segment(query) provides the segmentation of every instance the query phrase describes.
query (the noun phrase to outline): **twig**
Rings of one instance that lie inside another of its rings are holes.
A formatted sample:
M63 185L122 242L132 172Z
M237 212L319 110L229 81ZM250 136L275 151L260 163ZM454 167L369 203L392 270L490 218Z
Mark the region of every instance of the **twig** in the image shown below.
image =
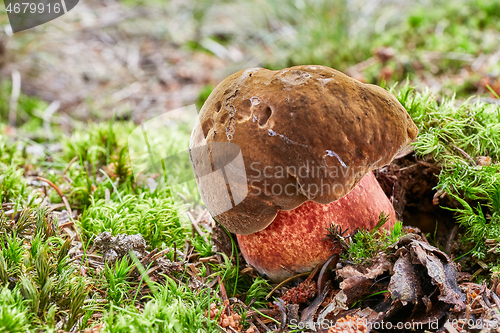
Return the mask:
M173 256L174 262L177 262L177 248L175 240L173 243L174 247L174 258Z
M266 332L272 331L261 321L263 320L258 319L260 318L256 316L254 318L265 331Z
M43 125L47 134L48 139L52 141L54 138L53 134L51 130L51 120L53 115L59 108L61 104L60 102L56 100L51 103L46 109L44 113L43 121Z
M47 209L47 212L51 212L57 209L65 207L65 204L63 203L57 203L59 204L54 204L50 205Z
M65 175L65 174L69 169L74 162L78 159L78 156L74 156L76 157L73 157L71 161L68 164L64 170L62 174Z
M216 263L217 261L214 255L211 255L213 256L201 258L197 261L202 262L209 262Z
M67 228L65 227L73 226L74 224L74 222L72 221L65 223L59 225L59 228L62 229Z
M500 309L500 300L499 298L496 294L496 293L492 291L491 294L494 301L498 309Z
M109 176L104 170L100 169L99 171L106 177L111 184L113 188L117 194L118 197L120 201L120 203L123 203L123 201L119 192L114 183Z
M141 260L140 261L142 265L146 260L148 260L149 259L158 252L158 249L156 248L154 249L149 253Z
M263 314L270 315L274 315L278 314L278 311L274 309L253 309L255 310L250 310L248 311L246 316L248 317L252 317L256 315Z
M298 272L294 271L293 270L289 268L284 265L280 264L280 267L285 270L289 272L290 273L294 274L298 274Z
M309 275L311 273L309 272L304 272L306 273L301 273L286 279L285 280L281 282L268 293L265 298L267 299L278 289L285 284L297 278Z
M322 268L319 275L317 284L318 294L321 294L323 290L324 285L326 285L327 271L328 268L332 266L336 266L338 262L339 256L339 254L333 254L325 263Z
M161 266L156 266L152 268L147 271L146 273L148 276L152 273L159 269L160 267Z
M76 255L72 258L72 260L76 260L82 258L83 256L87 256L88 257L98 259L102 259L102 256L91 254L85 254L81 253Z
M278 333L282 333L285 327L287 320L287 316L285 308L285 305L282 299L278 298L277 301L274 302L278 307L281 313L281 322L280 327L278 331Z
M445 251L446 253L450 253L452 245L453 242L455 237L458 230L458 225L454 225L454 226L451 231L449 235L448 240L445 247Z
M239 332L237 331L233 328L234 327L229 326L226 328L229 328L232 332L237 333Z
M160 257L165 255L169 253L170 252L170 248L167 248L157 253L151 257L151 261L152 259L153 261Z
M162 273L166 275L173 280L179 285L183 285L184 283L173 276L167 271L166 271Z
M59 188L59 187L49 180L43 177L37 176L36 179L41 181L45 182L55 190L61 198L63 202L64 203L69 216L72 216L72 211L68 201L62 192Z
M463 149L460 148L455 145L452 145L454 149L458 151L460 153L467 159L470 161L473 166L477 166L477 163L472 159L470 155L466 153Z
M185 259L185 261L189 261L194 257L201 255L198 253L193 254L195 248L193 247L191 247L187 256Z
M227 292L226 292L224 284L220 276L217 276L217 278L220 288L220 292L222 301L224 302L227 300L228 300ZM228 305L228 307L226 307L226 311L228 316L231 316L230 310Z
M407 170L415 167L420 165L419 163L416 163L412 164L408 166L401 168L397 170L399 172Z
M206 236L201 230L198 225L199 221L200 218L195 221L194 218L190 212L187 212L187 214L191 222L191 223L196 231L203 239L206 244L209 244L208 240L207 240Z
M37 176L36 178L37 180L45 182L55 190L61 198L66 208L69 218L72 219L72 212L71 208L67 199L58 186L49 180L43 177ZM79 242L81 239L79 232L75 224L73 223L72 225L74 230L76 234L76 238Z

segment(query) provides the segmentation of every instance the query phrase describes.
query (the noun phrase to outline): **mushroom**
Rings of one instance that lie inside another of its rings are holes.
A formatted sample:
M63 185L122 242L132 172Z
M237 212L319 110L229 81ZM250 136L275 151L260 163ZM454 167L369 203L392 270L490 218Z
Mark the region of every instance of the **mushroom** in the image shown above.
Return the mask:
M323 262L333 253L332 244L326 241L327 227L334 223L351 232L360 227L370 229L375 226L382 211L391 216L385 227L391 227L396 220L394 210L371 172L390 163L395 158L408 152L408 146L416 138L418 130L403 106L387 91L377 86L359 82L334 69L322 66L297 66L278 71L256 68L240 71L228 77L214 89L199 113L199 125L193 130L190 146L190 156L201 196L214 218L229 231L236 234L245 259L261 273L276 281L281 280L293 274L306 271ZM205 180L211 171L214 177L210 183ZM221 196L221 184L228 195ZM220 145L227 148L225 154L221 152ZM229 207L225 202L227 196L231 200Z

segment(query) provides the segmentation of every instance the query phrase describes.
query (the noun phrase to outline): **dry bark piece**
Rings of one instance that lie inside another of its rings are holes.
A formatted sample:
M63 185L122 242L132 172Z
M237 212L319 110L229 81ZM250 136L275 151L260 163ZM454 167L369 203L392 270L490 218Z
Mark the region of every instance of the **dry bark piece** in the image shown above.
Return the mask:
M200 125L192 133L190 148L194 148L207 143L209 151L212 143L230 141L241 149L247 176L252 180L248 187L250 194L234 207L216 216L217 221L224 225L230 232L247 235L264 229L273 221L279 211L293 210L307 201L324 204L338 200L352 190L368 171L387 165L416 138L418 130L406 111L395 97L380 87L359 82L333 69L322 66L298 66L277 71L255 68L238 72L228 77L216 87L202 108L199 117ZM207 165L203 150L192 150L191 158L195 171ZM210 207L208 202L217 203L209 188L200 187L201 196ZM273 188L290 189L287 195L269 192ZM337 174L323 173L324 169L335 170ZM316 192L323 187L331 190ZM266 177L271 171L272 177Z
M176 262L172 262L164 256L171 250L167 248L161 251L155 249L151 252L146 250L146 242L141 234L130 235L120 234L112 236L110 232L103 232L96 237L94 244L101 252L104 262L113 263L121 259L125 256L129 257L129 253L133 252L137 258L141 261L142 265L146 267L151 263L153 263L152 268L158 274L166 272L177 271L182 270L182 265Z
M313 323L313 319L319 307L323 302L323 301L328 294L331 288L331 284L328 280L327 283L324 288L322 293L317 296L309 306L302 311L301 316L301 322L306 323L306 327L308 323L314 325Z
M340 288L344 293L347 297L346 304L351 305L357 301L364 298L364 297L379 291L377 288L373 288L375 283L363 276L359 275L360 276L353 276L347 279L343 280L340 284Z
M100 249L105 261L114 262L118 259L129 254L131 250L137 257L140 260L147 255L146 246L146 242L141 234L132 235L120 234L113 236L108 232L104 232L99 234L94 241L95 246Z
M353 276L360 276L360 275L373 280L384 273L388 271L392 271L393 265L387 258L386 254L380 253L373 260L370 267L356 266L352 265L348 265L336 271L337 278L346 279Z
M457 285L457 267L445 253L423 241L417 234L406 234L392 249L400 248L394 253L398 258L394 267L394 272L388 288L391 293L392 301L391 308L387 310L384 320L389 321L418 322L424 325L431 325L451 311L456 313L465 310L465 296ZM401 313L408 313L408 306L412 307L411 314L403 319Z

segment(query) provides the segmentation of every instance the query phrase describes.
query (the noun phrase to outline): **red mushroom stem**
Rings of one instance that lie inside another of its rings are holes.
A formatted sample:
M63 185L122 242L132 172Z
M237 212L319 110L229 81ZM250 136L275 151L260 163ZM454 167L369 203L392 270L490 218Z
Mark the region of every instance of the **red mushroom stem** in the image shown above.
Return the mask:
M396 221L394 208L380 186L372 172L368 172L362 179L355 188L342 198L329 204L319 204L309 200L294 210L284 211L279 211L272 223L264 230L248 235L237 235L241 251L246 261L261 273L267 275L272 281L279 281L292 276L293 272L300 273L311 270L317 265L325 262L335 251L332 243L327 237L327 228L333 224L341 226L342 230L348 229L348 234L352 234L357 228L370 230L378 223L380 212L388 213L390 217L383 227L387 229L392 227Z

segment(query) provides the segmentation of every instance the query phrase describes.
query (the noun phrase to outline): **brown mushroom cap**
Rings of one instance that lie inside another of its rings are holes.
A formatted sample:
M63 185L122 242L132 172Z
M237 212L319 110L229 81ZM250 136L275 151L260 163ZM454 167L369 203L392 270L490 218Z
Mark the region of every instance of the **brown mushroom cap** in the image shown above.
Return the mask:
M248 194L245 199L231 209L214 217L231 232L246 235L262 230L272 222L279 210L291 210L308 201L324 204L337 200L350 192L366 173L388 164L416 138L418 130L402 105L387 91L377 86L359 82L334 69L322 66L297 66L278 71L256 68L240 71L228 77L217 86L206 101L199 115L200 126L193 130L190 147L196 147L204 137L209 146L214 142L230 142L238 145L241 151L248 180ZM209 188L198 187L204 200L217 200ZM193 150L190 155L194 166L202 162L203 157Z

